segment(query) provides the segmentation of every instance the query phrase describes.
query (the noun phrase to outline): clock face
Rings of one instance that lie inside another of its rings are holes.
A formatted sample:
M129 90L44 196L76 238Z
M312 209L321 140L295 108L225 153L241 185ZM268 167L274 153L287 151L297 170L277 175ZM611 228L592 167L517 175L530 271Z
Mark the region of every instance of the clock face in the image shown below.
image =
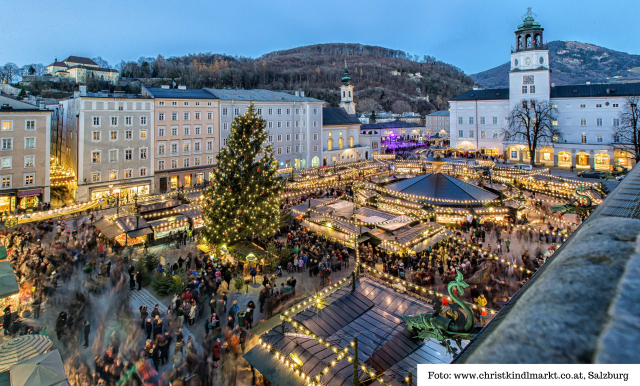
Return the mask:
M526 65L529 65L531 62L531 60L528 56L525 60Z

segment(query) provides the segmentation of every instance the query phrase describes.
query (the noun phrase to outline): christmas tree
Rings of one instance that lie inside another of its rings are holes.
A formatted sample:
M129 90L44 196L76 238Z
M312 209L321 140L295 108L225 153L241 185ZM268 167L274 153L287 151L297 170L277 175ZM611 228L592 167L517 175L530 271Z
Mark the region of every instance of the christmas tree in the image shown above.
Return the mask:
M231 133L227 140L227 145L221 149L213 175L212 184L205 190L203 212L204 226L202 230L203 241L210 245L230 244L240 240L246 240L250 235L271 236L280 224L280 206L283 183L277 172L277 162L274 158L272 146L267 140L266 121L255 115L255 106L251 104L244 115L234 119L231 128Z

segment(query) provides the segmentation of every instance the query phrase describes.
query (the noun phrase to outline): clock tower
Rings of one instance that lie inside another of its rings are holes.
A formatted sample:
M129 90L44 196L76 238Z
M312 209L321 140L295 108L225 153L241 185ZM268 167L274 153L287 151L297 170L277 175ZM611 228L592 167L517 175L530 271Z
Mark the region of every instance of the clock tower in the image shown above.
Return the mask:
M531 9L529 7L521 25L520 23L515 32L516 44L515 49L512 49L509 75L510 109L523 100L538 99L544 99L549 100L550 96L550 81L549 54L543 42L543 29L539 23L535 21L531 13Z

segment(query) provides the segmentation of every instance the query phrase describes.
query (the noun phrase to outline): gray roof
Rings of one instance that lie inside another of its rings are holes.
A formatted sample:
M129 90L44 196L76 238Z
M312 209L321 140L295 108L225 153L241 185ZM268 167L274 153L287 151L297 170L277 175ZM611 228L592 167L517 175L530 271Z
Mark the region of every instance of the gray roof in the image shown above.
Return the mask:
M355 114L349 114L341 107L323 107L323 125L351 125L355 124L359 125L362 123Z
M181 90L176 88L172 89L166 89L154 87L147 87L143 86L143 91L155 98L161 98L184 99L218 99L216 96L208 92L203 89L189 89Z
M424 127L423 125L416 123L412 122L408 122L400 120L394 120L394 121L372 124L364 124L360 126L362 130L382 129L405 128L411 128Z
M51 110L41 110L36 106L30 103L25 102L16 100L5 96L0 96L0 105L9 104L13 109L4 110L0 110L0 112L23 111L39 111L51 113Z
M479 100L509 100L509 88L503 88L501 89L490 89L474 90L470 90L456 97L451 99L451 101Z
M291 94L261 89L247 90L239 90L213 89L205 88L205 90L216 97L221 100L246 101L269 102L317 102L322 103L323 101L313 98L296 96Z
M386 188L397 192L414 195L423 196L431 198L451 200L471 200L482 201L496 199L496 195L479 187L470 184L448 175L440 173L430 173L425 175L404 180L386 186Z
M92 59L84 57L70 56L64 60L62 61L65 62L70 62L83 64L88 65L98 66L99 65L92 60Z
M446 110L441 110L443 111L437 111L426 116L450 116L450 111Z
M93 71L112 72L119 72L119 71L115 69L105 68L100 68L92 67L84 65L77 65L70 67L67 69L80 68L81 68Z
M579 85L571 85L551 87L551 98L589 97L623 96L640 96L640 83L627 83L625 84L601 84Z

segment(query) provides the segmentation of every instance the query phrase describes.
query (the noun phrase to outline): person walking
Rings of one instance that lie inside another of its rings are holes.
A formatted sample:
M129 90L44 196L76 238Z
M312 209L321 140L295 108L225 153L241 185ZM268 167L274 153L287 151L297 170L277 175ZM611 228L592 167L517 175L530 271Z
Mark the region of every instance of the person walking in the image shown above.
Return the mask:
M10 328L12 316L11 313L11 307L9 304L4 310L4 317L3 322L4 335L5 337L8 333Z
M239 308L237 300L234 300L229 310L229 316L233 318L235 322L236 315L239 310Z
M89 343L90 325L89 321L85 319L84 324L84 347L85 349L88 348Z
M505 241L505 246L508 253L510 252L510 241L511 240L507 239Z
M153 330L153 325L151 317L146 320L145 326L147 337L147 339L151 339L152 334Z
M140 291L142 286L142 275L139 270L138 272L137 270L136 275L136 279L135 277L138 287L138 291Z
M196 312L197 306L194 302L193 304L189 310L189 325L193 325L195 324Z
M129 265L128 274L129 272L129 279L130 289L133 290L135 289L135 267L134 269L133 265Z

